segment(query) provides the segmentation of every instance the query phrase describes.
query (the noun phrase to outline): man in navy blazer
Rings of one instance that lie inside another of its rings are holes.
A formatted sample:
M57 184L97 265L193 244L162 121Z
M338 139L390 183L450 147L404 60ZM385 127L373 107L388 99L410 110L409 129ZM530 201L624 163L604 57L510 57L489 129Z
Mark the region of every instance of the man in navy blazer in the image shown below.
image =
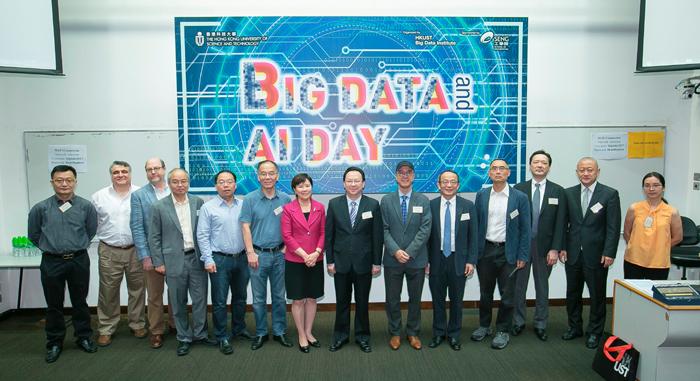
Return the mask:
M462 304L466 279L473 274L477 260L477 234L476 211L473 203L457 195L459 188L459 175L451 170L445 170L438 177L438 188L441 196L431 200L432 228L428 246L430 269L429 282L433 305L433 338L428 347L436 349L446 337L452 350L461 350L460 336L462 327ZM447 322L445 298L449 293L450 309L449 323Z
M148 184L132 193L131 198L131 205L130 226L138 258L142 263L145 279L147 295L147 317L150 333L150 346L155 349L160 348L163 344L163 336L165 329L163 306L163 300L165 277L155 271L152 260L148 242L148 229L151 213L151 207L156 201L168 196L170 192L165 180L165 164L161 158L151 158L146 161L145 168ZM171 305L168 304L169 323L171 331L175 331Z
M381 268L383 233L382 219L378 200L362 195L365 184L365 175L363 169L356 167L349 167L344 171L343 179L345 194L329 201L326 219L325 240L327 271L333 276L336 294L336 312L333 341L329 347L330 352L336 351L349 342L350 328L350 307L354 290L356 308L354 324L355 341L363 352L371 352L368 305L372 276L380 274Z
M582 311L582 296L584 281L588 288L591 302L589 325L586 330L587 335L586 346L592 350L598 346L605 325L607 273L615 258L619 241L621 228L621 211L618 191L596 181L600 171L597 161L590 157L584 157L578 161L576 172L581 183L566 189L567 203L566 213L568 226L566 232L566 251L562 251L560 258L565 264L567 283L567 311L569 328L561 339L570 340L583 335Z
M496 322L496 333L490 346L495 349L503 349L509 344L509 333L513 318L515 272L523 268L530 257L531 216L527 195L511 187L507 183L510 172L507 162L502 159L494 159L489 166L489 176L493 183L492 187L481 189L477 194L475 202L478 216L478 248L479 257L477 265L480 288L480 326L472 333L471 340L480 341L491 334L491 329L493 294L496 283L498 283L501 301Z

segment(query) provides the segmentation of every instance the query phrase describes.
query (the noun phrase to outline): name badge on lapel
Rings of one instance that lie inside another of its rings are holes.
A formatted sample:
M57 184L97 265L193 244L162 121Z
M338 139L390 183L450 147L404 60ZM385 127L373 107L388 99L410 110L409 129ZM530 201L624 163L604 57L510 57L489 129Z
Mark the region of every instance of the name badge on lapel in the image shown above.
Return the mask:
M460 219L460 221L465 221L470 220L470 213L462 213Z
M274 212L275 216L277 216L281 214L283 210L284 209L280 206L276 208L275 208L273 212Z
M423 207L421 206L414 206L412 210L413 213L422 214L423 212Z
M598 201L597 203L593 205L590 209L594 214L597 214L603 207Z
M363 212L362 215L361 214L363 220L368 219L369 219L373 218L372 211L365 211L367 212Z
M558 205L559 203L559 202L558 198L549 198L548 200L548 204L551 205Z
M511 219L515 219L518 215L519 217L519 212L517 209L515 210L514 211L510 213L510 217Z
M196 210L196 216L199 216L200 214L200 210L198 210L200 209Z
M64 213L72 207L71 203L69 202L64 202L59 208L60 211Z

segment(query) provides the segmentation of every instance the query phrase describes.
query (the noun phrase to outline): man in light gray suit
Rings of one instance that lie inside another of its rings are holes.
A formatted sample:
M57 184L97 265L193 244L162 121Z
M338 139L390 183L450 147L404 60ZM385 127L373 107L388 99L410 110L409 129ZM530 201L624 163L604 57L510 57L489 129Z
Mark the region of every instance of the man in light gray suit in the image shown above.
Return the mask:
M389 330L391 337L389 346L396 351L400 346L401 318L400 306L403 283L405 276L409 295L408 314L406 328L407 341L416 350L422 349L422 344L418 336L420 328L420 304L425 275L428 271L428 258L427 243L431 230L432 218L429 200L424 195L411 191L415 176L413 164L407 161L400 161L396 168L396 176L398 191L385 195L381 201L380 209L382 214L385 250L383 263L385 268L386 308Z
M197 226L197 215L204 201L200 198L187 193L189 188L189 174L183 169L177 168L168 172L168 183L171 190L171 197L166 197L152 205L149 232L149 243L153 264L157 272L165 275L176 324L178 344L177 355L183 356L189 353L192 342L200 342L216 346L216 341L209 340L207 330L207 276L201 260L194 233ZM188 291L192 301L192 326L190 326L187 311Z

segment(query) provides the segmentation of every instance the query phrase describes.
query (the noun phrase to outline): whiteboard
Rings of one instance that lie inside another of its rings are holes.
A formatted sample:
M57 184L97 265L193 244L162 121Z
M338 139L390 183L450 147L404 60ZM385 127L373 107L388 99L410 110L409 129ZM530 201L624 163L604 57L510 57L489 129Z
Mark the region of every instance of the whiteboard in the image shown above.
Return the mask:
M179 166L177 130L167 130L138 131L130 130L113 130L111 131L79 131L25 132L24 137L28 199L29 207L50 196L54 193L50 183L49 145L85 145L87 152L87 172L78 174L76 194L88 199L96 191L111 184L109 167L114 160L128 161L132 168L132 183L141 186L147 183L144 167L145 162L148 158L156 156L164 160L168 170Z
M591 150L591 134L642 131L646 132L659 131L665 131L664 127L657 126L646 127L527 127L527 159L536 150L543 149L552 155L552 165L548 178L566 188L570 187L579 183L575 172L576 164L581 157L588 156L593 156ZM643 199L642 186L642 178L647 172L655 171L664 174L664 157L658 158L607 160L598 159L600 170L599 182L617 189L620 194L621 202L621 208L623 216L630 204ZM531 177L528 170L528 179Z

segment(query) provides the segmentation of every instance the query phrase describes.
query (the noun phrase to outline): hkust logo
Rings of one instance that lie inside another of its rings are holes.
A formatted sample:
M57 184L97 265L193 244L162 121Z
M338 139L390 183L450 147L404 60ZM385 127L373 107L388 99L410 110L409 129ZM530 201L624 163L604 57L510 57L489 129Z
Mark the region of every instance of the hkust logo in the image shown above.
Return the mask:
M202 32L200 31L199 33L198 31L195 37L195 44L200 47L204 45L205 41L205 38Z

